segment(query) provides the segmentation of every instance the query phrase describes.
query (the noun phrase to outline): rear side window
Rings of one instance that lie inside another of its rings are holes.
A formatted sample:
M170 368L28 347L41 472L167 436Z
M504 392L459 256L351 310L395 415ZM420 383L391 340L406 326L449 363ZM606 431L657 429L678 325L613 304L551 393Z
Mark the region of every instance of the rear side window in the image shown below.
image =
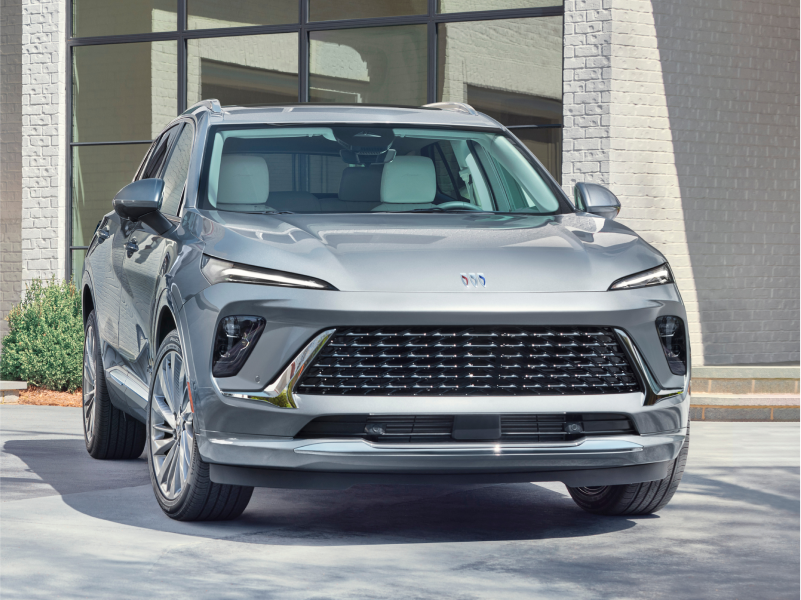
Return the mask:
M162 176L165 183L161 211L168 215L177 215L179 210L189 168L194 134L194 127L190 124L186 124L180 133L171 152Z

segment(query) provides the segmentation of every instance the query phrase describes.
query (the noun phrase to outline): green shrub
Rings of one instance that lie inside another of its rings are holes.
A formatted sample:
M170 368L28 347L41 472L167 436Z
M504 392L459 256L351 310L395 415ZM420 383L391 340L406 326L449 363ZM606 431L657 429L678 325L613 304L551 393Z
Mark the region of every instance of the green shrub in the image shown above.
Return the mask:
M12 308L7 317L10 332L2 339L2 354L0 358L0 379L28 381L32 385L58 391L73 391L82 385L82 350L84 334L82 319L80 295L72 282L58 281L53 277L48 283L35 279L27 289L23 301Z

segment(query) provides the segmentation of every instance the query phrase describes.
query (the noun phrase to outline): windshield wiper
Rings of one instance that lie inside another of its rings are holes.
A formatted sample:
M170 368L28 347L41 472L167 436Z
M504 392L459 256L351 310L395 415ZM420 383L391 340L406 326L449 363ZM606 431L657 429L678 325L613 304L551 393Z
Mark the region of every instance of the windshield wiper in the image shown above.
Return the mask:
M471 209L457 208L453 208L445 209L434 206L436 207L424 208L413 209L402 211L380 211L383 212L408 213L418 213L461 212L473 213L482 212L491 212L489 211L479 211Z
M296 214L292 211L285 210L279 211L271 210L273 211L262 211L244 212L241 214L254 214L263 215L284 214Z

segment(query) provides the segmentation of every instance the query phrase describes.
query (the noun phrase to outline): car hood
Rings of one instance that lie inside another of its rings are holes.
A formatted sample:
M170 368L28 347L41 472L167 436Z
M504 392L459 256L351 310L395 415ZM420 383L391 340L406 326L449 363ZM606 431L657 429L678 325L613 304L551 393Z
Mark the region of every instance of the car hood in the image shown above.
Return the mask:
M564 292L605 291L617 279L664 263L664 257L624 225L585 213L550 216L473 213L402 213L254 215L212 211L204 213L202 239L205 254L230 261L320 278L343 291L492 293L496 292Z

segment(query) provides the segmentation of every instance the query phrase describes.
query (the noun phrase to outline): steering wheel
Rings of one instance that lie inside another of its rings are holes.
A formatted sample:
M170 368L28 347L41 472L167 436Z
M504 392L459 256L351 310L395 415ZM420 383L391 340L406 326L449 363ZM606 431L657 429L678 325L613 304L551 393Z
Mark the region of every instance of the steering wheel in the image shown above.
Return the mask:
M461 201L449 201L444 203L435 205L435 206L444 210L451 208L468 209L468 210L481 211L483 212L483 209L470 203Z

